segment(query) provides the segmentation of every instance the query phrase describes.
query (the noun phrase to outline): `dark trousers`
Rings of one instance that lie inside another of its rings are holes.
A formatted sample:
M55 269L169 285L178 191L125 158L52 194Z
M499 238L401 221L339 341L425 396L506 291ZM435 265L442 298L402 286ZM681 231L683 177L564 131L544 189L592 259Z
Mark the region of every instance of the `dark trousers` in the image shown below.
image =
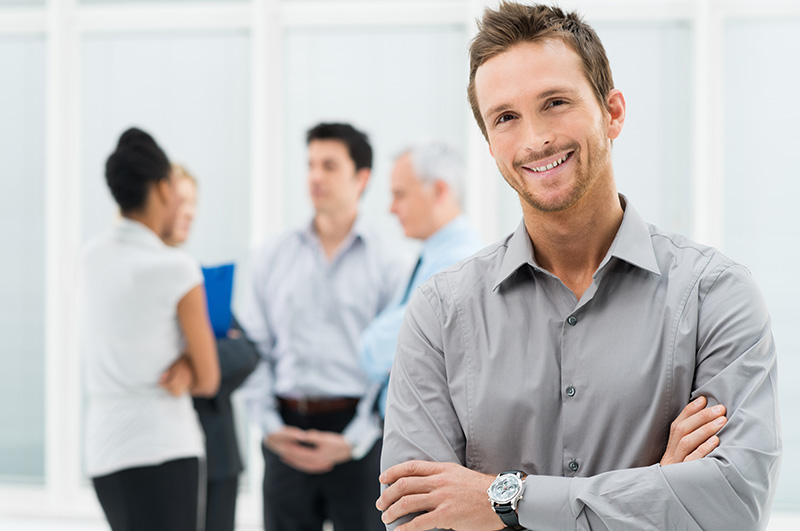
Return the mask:
M207 484L206 517L206 526L205 531L234 531L235 527L235 514L238 486L238 474L227 478L216 480L209 480Z
M95 491L108 521L113 531L197 531L199 462L197 458L185 458L167 462L157 466L135 467L92 479Z
M379 441L363 459L337 465L332 471L322 474L308 474L297 470L285 464L273 453L262 445L265 462L264 489L264 523L266 531L321 531L324 520L331 520L336 531L386 531L375 506L380 490L378 479L380 464L381 443ZM286 424L305 429L340 432L344 429L353 417L354 411L335 412L305 417L293 411L281 410L282 415Z

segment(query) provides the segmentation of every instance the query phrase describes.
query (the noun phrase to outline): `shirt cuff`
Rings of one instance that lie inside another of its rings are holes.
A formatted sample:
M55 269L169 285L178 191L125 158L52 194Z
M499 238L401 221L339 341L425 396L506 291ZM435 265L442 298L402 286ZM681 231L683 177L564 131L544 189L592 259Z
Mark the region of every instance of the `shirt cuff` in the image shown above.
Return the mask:
M563 529L568 527L568 523L576 521L576 516L571 509L569 501L569 490L573 479L564 477L528 475L526 479L525 489L517 509L520 525L530 529Z
M269 409L262 412L259 421L260 426L264 437L267 437L283 428L285 424L281 417L275 409Z
M352 447L351 456L353 460L360 460L372 449L376 442L382 435L382 431L378 417L373 413L369 414L357 414L353 420L348 425L342 433L343 436Z

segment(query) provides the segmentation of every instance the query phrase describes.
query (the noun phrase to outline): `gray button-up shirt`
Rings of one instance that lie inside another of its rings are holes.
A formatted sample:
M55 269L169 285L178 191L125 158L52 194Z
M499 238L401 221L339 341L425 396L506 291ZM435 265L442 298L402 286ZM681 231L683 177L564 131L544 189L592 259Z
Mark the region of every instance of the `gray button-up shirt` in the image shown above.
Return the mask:
M382 470L410 459L455 462L487 474L517 469L530 474L518 512L521 525L535 530L731 530L763 529L767 525L782 449L777 407L775 347L765 302L748 271L712 249L646 224L629 204L614 242L580 301L560 280L536 264L531 241L524 225L503 241L437 275L419 289L408 306L391 375L384 439ZM726 406L729 421L719 433L720 446L705 459L662 467L658 463L667 445L670 424L690 400L701 395Z
M256 345L264 360L245 385L244 394L251 417L260 424L266 436L284 426L276 407L276 396L296 398L361 397L368 392L369 382L358 361L358 341L363 329L387 304L402 282L408 263L399 259L390 242L383 241L359 219L335 256L329 260L312 225L285 234L266 243L254 256L252 288L240 321L248 336ZM356 417L343 433L354 447L354 457L358 458L368 451L380 435L379 421L371 407L361 407Z

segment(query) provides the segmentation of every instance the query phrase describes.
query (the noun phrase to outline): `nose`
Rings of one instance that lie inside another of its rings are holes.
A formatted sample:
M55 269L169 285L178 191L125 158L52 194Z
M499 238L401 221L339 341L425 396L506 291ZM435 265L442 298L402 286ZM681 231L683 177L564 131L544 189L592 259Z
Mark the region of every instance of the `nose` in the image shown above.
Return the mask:
M322 178L322 171L318 168L310 167L308 173L308 179L310 183L315 183L319 182Z
M538 118L530 118L526 121L525 130L525 147L526 151L534 152L538 152L548 147L554 140L554 134L552 129L546 120Z

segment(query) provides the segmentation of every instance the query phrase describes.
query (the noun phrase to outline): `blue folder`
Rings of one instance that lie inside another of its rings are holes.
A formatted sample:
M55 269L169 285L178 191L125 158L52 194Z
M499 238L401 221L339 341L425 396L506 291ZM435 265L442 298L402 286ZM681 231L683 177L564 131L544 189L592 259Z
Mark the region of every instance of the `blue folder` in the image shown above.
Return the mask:
M202 271L204 276L208 310L211 323L216 337L221 338L226 337L232 321L231 300L232 302L233 282L235 264L231 263L210 267L203 267Z

